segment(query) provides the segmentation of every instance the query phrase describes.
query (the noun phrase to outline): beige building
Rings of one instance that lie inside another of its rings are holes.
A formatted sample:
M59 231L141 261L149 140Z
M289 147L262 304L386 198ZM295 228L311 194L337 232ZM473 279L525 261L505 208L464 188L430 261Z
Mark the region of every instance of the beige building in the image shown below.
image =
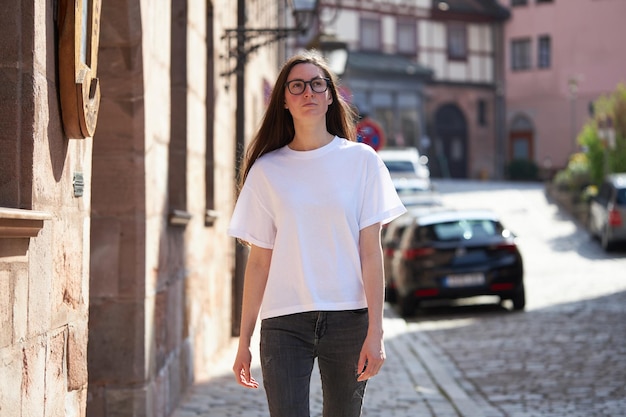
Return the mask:
M387 0L347 0L340 2L321 0L319 31L347 44L348 53L343 78L356 106L378 121L386 132L388 146L414 146L429 157L432 176L457 178L478 177L501 177L503 172L504 112L503 93L503 26L510 13L494 0L477 1L465 0L444 1L424 0L407 1Z
M238 78L235 44L227 42L227 30L239 27L236 1L130 0L124 2L11 0L4 3L0 19L0 271L0 416L169 416L187 387L209 370L213 356L233 339L238 306L235 253L242 255L225 232L234 202L237 141L248 141L264 109L266 95L281 59L279 43L271 43L249 54L244 73ZM284 4L267 0L247 0L247 26L275 27L285 12ZM245 79L245 90L238 107L238 80ZM82 6L94 7L82 14Z

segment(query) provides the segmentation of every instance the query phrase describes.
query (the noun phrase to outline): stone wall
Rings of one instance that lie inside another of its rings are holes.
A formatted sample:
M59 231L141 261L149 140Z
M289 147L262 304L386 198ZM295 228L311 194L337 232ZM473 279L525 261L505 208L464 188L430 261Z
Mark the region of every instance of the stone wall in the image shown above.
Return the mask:
M236 3L228 0L164 2L160 0L128 0L121 2L102 2L98 74L102 98L94 137L80 140L64 137L59 106L56 7L63 2L8 0L0 13L0 182L0 293L4 297L0 310L0 417L31 416L129 416L168 417L189 385L205 376L218 352L232 342L233 312L237 307L233 292L234 240L226 235L235 196L235 77L219 75L229 68L227 45L222 38L225 28L236 28ZM250 56L246 78L245 140L249 140L263 113L268 85L274 81L278 64L275 46L266 46ZM277 4L269 0L253 2L249 26L276 27ZM79 176L84 184L83 194L78 193Z
M224 0L210 3L200 0L181 2L163 2L159 0L136 0L122 8L107 2L103 3L99 72L102 85L102 99L98 130L94 138L89 349L89 399L87 410L90 417L117 416L169 416L190 384L204 375L215 355L231 341L232 308L232 281L234 240L225 235L234 201L235 102L233 89L226 89L219 73L222 64L219 57L227 54L220 38L224 28L236 26L236 4Z
M577 222L583 227L587 227L588 223L589 209L589 203L581 200L580 195L568 190L560 188L551 181L545 181L545 190L547 197L551 199L561 209L570 215Z
M87 393L87 347L89 263L90 191L92 139L69 140L63 133L59 103L57 56L55 33L55 13L50 2L13 0L3 3L0 19L2 34L0 39L0 125L0 284L2 299L0 310L0 416L84 416ZM81 193L76 187L81 176L85 185Z

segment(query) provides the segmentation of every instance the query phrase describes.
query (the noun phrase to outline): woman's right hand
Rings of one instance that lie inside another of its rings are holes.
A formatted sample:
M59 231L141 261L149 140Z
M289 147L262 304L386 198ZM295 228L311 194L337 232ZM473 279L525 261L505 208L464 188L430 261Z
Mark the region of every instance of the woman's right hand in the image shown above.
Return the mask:
M251 375L250 369L252 356L250 346L268 276L272 253L272 250L259 247L255 245L251 245L250 251L246 265L243 293L240 332L237 355L233 367L233 371L235 375L237 382L241 385L248 388L258 388L259 384Z
M235 375L237 382L241 385L247 388L255 389L259 387L259 383L251 376L251 370L250 372L252 354L248 347L239 346L238 350L233 367L233 371Z

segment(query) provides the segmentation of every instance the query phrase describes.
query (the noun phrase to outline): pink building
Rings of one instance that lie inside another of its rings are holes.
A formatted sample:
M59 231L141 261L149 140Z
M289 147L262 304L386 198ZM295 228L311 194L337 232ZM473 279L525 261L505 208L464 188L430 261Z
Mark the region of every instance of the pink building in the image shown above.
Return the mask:
M626 57L620 44L626 37L626 0L500 0L501 4L511 9L511 17L505 24L506 60L505 71L508 139L506 160L519 158L534 160L540 167L558 169L566 165L570 154L578 149L576 137L581 128L593 114L592 103L600 96L614 90L618 84L626 82Z

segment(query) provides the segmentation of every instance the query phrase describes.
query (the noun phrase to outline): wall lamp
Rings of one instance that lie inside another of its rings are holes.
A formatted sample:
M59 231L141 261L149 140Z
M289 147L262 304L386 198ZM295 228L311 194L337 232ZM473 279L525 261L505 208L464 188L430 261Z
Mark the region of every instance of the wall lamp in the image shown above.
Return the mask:
M244 24L232 29L226 29L221 39L227 41L227 56L221 56L228 61L228 68L219 75L227 77L242 70L249 55L258 49L291 36L301 35L306 33L312 24L315 16L317 12L318 0L288 0L288 3L291 7L295 23L294 27L258 28L248 28ZM236 62L232 65L232 59Z

